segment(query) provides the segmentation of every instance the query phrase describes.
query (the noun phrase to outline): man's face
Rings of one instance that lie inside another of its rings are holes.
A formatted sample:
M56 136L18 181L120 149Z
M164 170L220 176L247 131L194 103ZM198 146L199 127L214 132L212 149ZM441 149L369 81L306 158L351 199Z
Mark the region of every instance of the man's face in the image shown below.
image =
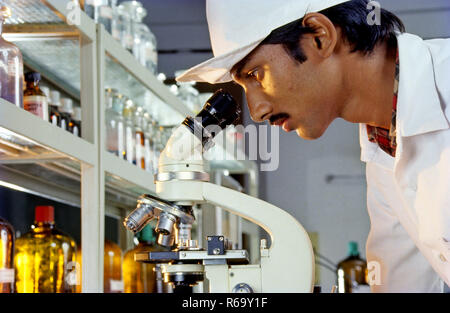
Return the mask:
M231 72L234 80L244 88L252 121L261 122L268 120L273 125L283 126L284 130L288 132L295 130L299 136L305 139L315 139L320 137L334 119L338 116L337 112L338 108L337 101L342 95L339 86L340 76L337 63L332 57L325 59L315 55L313 46L307 44L302 47L308 59L301 64L288 54L281 44L270 44L261 46L254 50L237 74L236 70L241 66L235 66Z

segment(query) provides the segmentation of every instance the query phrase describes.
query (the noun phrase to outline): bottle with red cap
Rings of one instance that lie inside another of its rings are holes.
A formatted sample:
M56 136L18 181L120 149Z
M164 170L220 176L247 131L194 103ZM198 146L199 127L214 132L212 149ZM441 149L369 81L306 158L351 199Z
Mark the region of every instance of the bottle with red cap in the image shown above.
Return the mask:
M16 240L14 261L15 271L15 290L19 293L59 293L74 292L76 285L76 273L72 273L76 268L76 243L71 237L56 228L54 220L54 206L37 206L35 209L35 221L30 231Z

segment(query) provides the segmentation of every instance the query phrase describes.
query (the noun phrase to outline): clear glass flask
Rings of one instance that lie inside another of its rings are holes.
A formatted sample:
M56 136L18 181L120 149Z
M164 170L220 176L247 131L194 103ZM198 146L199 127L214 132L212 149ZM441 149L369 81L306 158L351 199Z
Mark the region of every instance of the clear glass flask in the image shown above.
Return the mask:
M11 12L9 8L5 6L0 6L0 97L21 108L23 108L23 60L22 55L17 46L7 41L2 37L3 25L6 19L11 16Z

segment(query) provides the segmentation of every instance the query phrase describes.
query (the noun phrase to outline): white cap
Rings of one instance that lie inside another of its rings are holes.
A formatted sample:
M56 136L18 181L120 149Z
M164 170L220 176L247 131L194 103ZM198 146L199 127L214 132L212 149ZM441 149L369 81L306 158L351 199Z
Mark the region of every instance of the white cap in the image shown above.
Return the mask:
M49 87L43 86L40 87L40 88L47 97L48 99L50 96L50 91Z
M317 12L350 0L206 0L206 11L211 43L214 57L190 69L175 79L179 81L193 81L215 83L227 82L232 80L230 73L231 68L244 58L264 40L273 30L303 17L308 13Z
M73 108L74 112L73 115L73 119L77 121L81 121L81 107L75 107Z
M54 90L53 89L50 93L49 102L50 104L55 106L59 106L61 105L60 98L60 93L58 91Z
M61 101L62 107L60 108L61 112L72 114L73 114L73 103L72 99L68 98L62 98Z

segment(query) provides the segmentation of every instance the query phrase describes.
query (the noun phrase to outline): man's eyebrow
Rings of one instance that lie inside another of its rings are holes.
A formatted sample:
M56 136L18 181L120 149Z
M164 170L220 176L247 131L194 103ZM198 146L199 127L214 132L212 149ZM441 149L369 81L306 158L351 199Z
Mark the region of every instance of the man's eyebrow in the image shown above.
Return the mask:
M243 77L242 76L241 73L246 64L248 64L251 60L253 56L253 54L249 54L240 61L232 68L231 72L232 76L234 76L239 79Z

